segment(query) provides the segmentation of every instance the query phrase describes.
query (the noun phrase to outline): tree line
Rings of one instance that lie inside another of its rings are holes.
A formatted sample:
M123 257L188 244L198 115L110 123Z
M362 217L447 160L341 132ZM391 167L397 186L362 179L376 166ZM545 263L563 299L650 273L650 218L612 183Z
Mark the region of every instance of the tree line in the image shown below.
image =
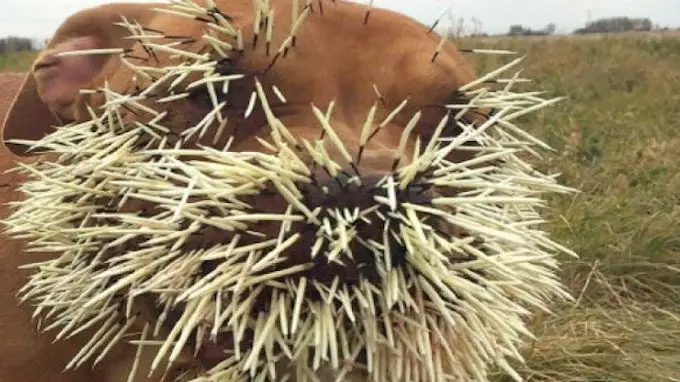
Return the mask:
M656 28L649 18L613 17L609 18L604 18L589 22L583 27L573 31L573 34L608 33L616 33L634 31L649 31ZM554 23L550 23L545 28L536 30L519 25L511 25L507 35L510 36L530 36L551 35L555 33L556 27Z
M8 36L10 37L0 38L0 53L9 53L25 51L35 51L39 49L37 41L33 39L13 36Z

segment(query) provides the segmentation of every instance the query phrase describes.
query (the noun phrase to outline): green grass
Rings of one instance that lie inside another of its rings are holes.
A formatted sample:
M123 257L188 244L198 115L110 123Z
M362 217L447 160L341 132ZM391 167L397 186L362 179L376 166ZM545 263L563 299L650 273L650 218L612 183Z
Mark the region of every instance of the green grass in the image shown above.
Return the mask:
M627 382L680 381L680 161L680 38L614 37L599 39L561 38L535 39L461 40L462 47L491 47L512 49L527 55L524 76L536 80L532 86L555 96L569 96L568 100L525 119L524 127L558 150L536 164L545 171L562 173L562 182L581 190L579 194L553 198L549 214L551 232L562 242L580 254L579 260L564 258L563 279L576 298L576 303L554 306L554 316L540 315L531 323L537 338L524 349L527 366L517 366L527 380L565 382L588 381ZM31 53L0 58L0 71L26 70L31 62ZM472 56L472 60L480 72L498 66L500 57ZM509 380L498 376L497 381Z
M31 64L36 56L36 52L19 52L21 53L7 54L0 54L0 72L24 72L30 69Z
M558 150L533 163L545 171L562 173L561 181L582 192L551 200L550 229L557 239L579 253L580 260L564 258L563 279L577 299L577 303L554 307L554 316L538 316L531 325L538 338L525 349L526 366L518 367L530 381L641 381L680 381L680 38L644 38L611 36L600 40L571 38L534 39L460 40L460 46L511 49L527 55L523 76L536 80L530 88L547 92L553 96L568 96L567 100L525 119L522 126ZM472 56L472 60L480 72L497 67L504 59L497 56ZM509 380L499 376L498 381Z

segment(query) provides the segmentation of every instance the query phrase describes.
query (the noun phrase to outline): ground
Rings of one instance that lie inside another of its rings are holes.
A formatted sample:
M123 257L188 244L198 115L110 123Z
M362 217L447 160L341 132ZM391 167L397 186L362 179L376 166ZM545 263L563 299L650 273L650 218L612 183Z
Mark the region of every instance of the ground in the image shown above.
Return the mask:
M522 126L554 147L555 152L533 162L543 170L562 173L561 181L582 191L578 194L551 199L547 215L550 220L550 230L560 241L580 254L579 260L564 258L562 278L576 299L575 303L553 306L554 315L537 315L531 326L538 337L523 350L527 365L518 367L527 380L565 382L588 381L629 382L680 381L680 213L680 59L680 35L628 35L617 36L511 39L459 39L461 48L496 48L511 49L527 55L523 76L536 80L530 87L569 99L524 120ZM0 71L25 71L32 61L30 53L0 57ZM487 56L470 56L480 72L496 66L502 58Z

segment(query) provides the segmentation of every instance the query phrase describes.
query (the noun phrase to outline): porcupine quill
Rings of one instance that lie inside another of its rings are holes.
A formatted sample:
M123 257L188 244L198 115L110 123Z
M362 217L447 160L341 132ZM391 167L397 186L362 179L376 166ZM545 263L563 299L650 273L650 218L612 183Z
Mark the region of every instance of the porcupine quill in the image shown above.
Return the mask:
M111 348L135 332L137 351L130 378L139 373L139 348L153 343L157 350L150 372L173 363L185 347L196 348L227 334L229 345L223 361L206 371L197 370L191 382L254 378L258 380L314 377L326 363L336 372L337 381L359 370L374 380L438 381L446 376L464 380L488 380L487 371L492 364L518 379L507 359L520 359L516 344L528 332L523 321L530 307L545 310L549 297L569 297L553 273L556 253L574 253L551 240L540 229L541 193L572 191L523 162L518 154L547 146L513 124L518 117L551 105L560 99L544 100L535 93L514 92L513 85L524 81L517 72L509 78L500 77L522 62L519 58L459 89L466 103L441 105L449 110L429 142L416 137L413 152L406 156L407 144L419 120L417 112L403 133L390 173L359 188L340 163L346 162L356 170L376 133L402 113L409 99L403 100L377 125L376 112L388 104L375 86L377 100L365 117L356 158L334 132L330 112L312 108L323 134L318 140L298 141L275 115L262 84L256 86L244 114L249 118L259 103L269 123L269 140L259 139L269 153L229 151L231 139L223 149L185 146L194 137L210 133L221 138L227 122L217 92L228 93L229 84L253 77L216 74L214 57L226 58L244 52L243 33L209 0L204 6L189 0L176 0L165 13L203 23L209 31L201 37L209 51L191 51L182 41L149 29L125 19L121 24L151 58L164 53L174 58L164 68L130 59L130 51L115 48L63 53L117 55L148 86L118 94L109 88L92 89L107 98L102 110L89 109L92 120L63 126L38 142L17 142L57 154L57 160L19 165L18 170L32 178L19 188L27 195L4 222L8 235L29 240L29 251L47 251L57 255L45 263L25 266L34 272L20 295L35 305L35 317L44 316L47 329L59 329L58 339L66 339L89 328L94 334L66 368L84 367L85 362L102 362ZM173 138L160 108L185 99L192 87L207 86L211 108L200 122ZM262 30L268 55L274 20L269 0L253 0L256 18L253 50ZM312 9L309 1L300 14L294 0L290 32L271 60L270 68L296 44L296 36ZM141 335L134 329L136 298L150 294L158 304L157 322L145 322ZM481 106L496 110L475 129L462 118L465 111ZM258 209L252 197L265 195L286 201L285 212ZM309 245L309 256L290 261L288 249ZM471 159L455 162L449 158L454 149L475 152ZM332 182L326 185L312 174L312 165L323 169ZM207 242L200 233L217 232L228 241ZM129 202L148 205L138 214L124 211ZM513 52L471 49L462 51L478 54L509 54ZM442 132L455 125L462 134L446 139ZM286 96L274 85L269 93L285 104ZM284 361L292 366L283 374L273 365ZM154 91L166 86L174 93L156 97ZM443 37L430 60L435 61L445 41ZM324 279L318 269L338 270ZM482 84L501 84L503 89L480 88ZM271 236L257 230L274 226ZM301 159L302 152L312 158L309 165ZM305 242L304 232L312 232L311 242ZM373 198L350 198L364 192ZM372 0L363 22L369 21Z

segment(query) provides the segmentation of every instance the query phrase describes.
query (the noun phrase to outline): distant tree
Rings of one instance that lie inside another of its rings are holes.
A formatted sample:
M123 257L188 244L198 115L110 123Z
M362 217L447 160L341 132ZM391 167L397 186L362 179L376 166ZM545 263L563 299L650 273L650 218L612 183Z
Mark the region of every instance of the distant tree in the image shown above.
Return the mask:
M551 35L555 34L557 27L555 23L549 23L545 28L545 32L547 35Z
M483 31L483 25L481 21L476 18L472 17L472 25L473 23L472 29L471 36L481 36L485 34Z
M521 25L511 25L508 34L510 36L519 36L523 35L524 31L525 31L523 26Z
M556 24L550 22L547 26L540 30L533 30L530 28L525 28L524 26L515 24L516 25L511 25L509 30L507 34L509 36L534 36L551 35L555 33L556 29Z
M616 33L632 31L649 31L653 29L653 24L650 19L646 18L614 17L610 18L605 18L596 20L588 23L584 28L580 28L574 31L575 34L596 33Z
M449 17L451 21L451 26L449 26L447 33L451 38L456 38L465 36L472 37L482 37L489 35L483 31L483 26L482 22L478 19L473 17L468 23L463 17L455 19L453 17Z
M9 53L23 51L31 51L36 50L34 43L32 39L13 36L8 37L0 39L0 53Z

